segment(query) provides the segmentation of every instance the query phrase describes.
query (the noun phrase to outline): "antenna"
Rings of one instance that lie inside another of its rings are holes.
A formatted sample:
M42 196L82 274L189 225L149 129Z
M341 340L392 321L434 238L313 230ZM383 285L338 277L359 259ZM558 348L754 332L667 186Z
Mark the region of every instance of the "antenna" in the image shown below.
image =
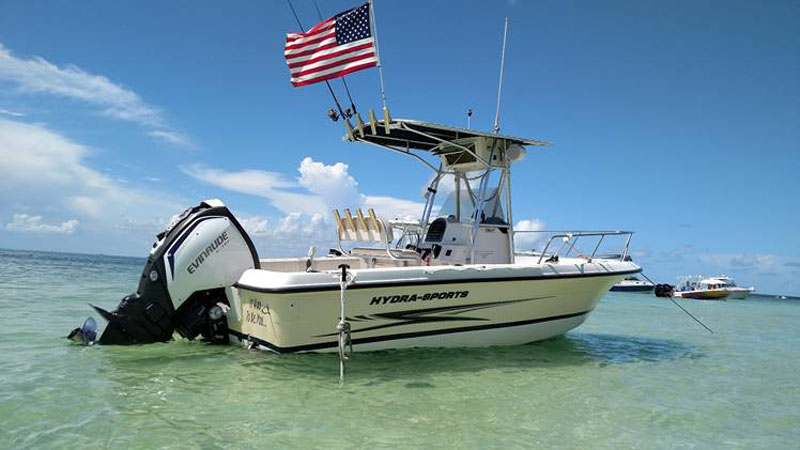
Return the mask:
M500 73L499 80L498 90L497 94L496 113L494 124L494 133L498 135L500 128L499 119L500 121L500 104L503 80L504 66L505 55L508 26L508 17L506 17L504 24L504 31L502 48L501 53Z
M384 120L388 122L388 111L386 101L385 89L383 76L382 65L380 57L379 47L377 35L377 26L375 21L375 17L373 0L368 0L371 29L371 34L374 40L374 45L378 68L382 102L383 104Z

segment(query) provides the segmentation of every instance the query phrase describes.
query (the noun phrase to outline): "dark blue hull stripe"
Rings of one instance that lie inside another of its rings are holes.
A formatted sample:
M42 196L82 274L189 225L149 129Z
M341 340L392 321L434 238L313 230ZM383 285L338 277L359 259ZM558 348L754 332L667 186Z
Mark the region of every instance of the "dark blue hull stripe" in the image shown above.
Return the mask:
M223 216L206 216L198 219L190 225L188 229L182 233L178 240L171 246L167 253L170 268L170 272L173 279L174 279L175 268L174 259L174 254L197 226L204 221L209 219L220 218L226 218Z
M473 331L512 327L568 319L583 316L588 314L593 310L589 310L581 312L547 317L507 323L491 324L414 332L352 339L353 345L407 339ZM333 341L311 344L287 347L280 347L267 341L245 334L230 329L230 334L242 340L247 340L268 348L278 353L291 353L324 349L329 348L334 348L338 346L338 341Z

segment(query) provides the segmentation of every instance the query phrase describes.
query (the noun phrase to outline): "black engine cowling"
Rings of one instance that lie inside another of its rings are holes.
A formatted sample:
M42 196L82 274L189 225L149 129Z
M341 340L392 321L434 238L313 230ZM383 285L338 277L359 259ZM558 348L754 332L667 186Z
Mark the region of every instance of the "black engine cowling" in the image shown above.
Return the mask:
M185 211L163 232L158 235L143 270L137 291L123 298L115 310L110 312L98 307L93 307L109 322L99 340L100 344L139 344L168 341L176 331L190 340L200 335L212 342L228 342L226 315L228 304L224 289L233 284L245 270L259 267L258 256L252 241L230 211L219 200L209 200Z

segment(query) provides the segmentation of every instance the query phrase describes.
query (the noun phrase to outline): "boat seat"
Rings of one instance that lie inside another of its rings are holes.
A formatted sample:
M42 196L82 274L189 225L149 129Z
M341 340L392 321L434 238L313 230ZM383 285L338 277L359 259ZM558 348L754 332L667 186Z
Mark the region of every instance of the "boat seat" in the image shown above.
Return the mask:
M393 234L391 226L386 219L376 217L374 210L372 208L368 209L369 219L366 220L363 213L360 208L356 210L356 218L353 217L349 209L344 209L344 217L343 219L338 210L333 210L333 214L337 225L338 236L340 241L370 242L384 243L393 241Z
M339 249L342 253L355 256L359 253L364 253L362 248L357 252L342 250L342 241L380 243L384 248L381 252L393 260L407 259L412 260L419 260L419 256L416 252L397 249L392 249L390 245L394 238L391 223L383 217L377 217L373 209L369 208L367 218L359 207L354 218L349 209L344 209L344 214L340 214L338 210L333 210L333 214L337 227L337 235L339 242Z

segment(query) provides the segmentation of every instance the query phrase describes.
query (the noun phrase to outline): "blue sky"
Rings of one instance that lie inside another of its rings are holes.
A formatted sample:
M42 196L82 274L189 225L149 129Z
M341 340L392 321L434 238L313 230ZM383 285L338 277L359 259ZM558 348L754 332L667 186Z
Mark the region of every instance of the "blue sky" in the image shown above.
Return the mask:
M492 128L503 17L511 18L501 123L503 133L555 142L551 149L530 155L514 172L514 219L547 228L634 229L634 254L651 278L674 283L679 275L727 273L761 291L800 294L799 179L800 151L800 6L799 2L695 1L585 1L439 2L378 2L376 9L390 110L396 116L464 126L466 108L475 109L474 127ZM41 2L0 0L0 247L144 256L153 236L174 214L206 197L221 197L247 225L263 255L303 254L308 241L322 242L331 237L327 208L366 205L388 215L414 213L430 173L410 160L374 148L341 142L342 129L324 116L331 103L323 85L292 89L282 53L284 32L298 31L285 1ZM360 109L379 108L377 70L371 69L347 78ZM294 0L306 27L318 21L312 2ZM357 5L357 1L319 1L326 16Z

